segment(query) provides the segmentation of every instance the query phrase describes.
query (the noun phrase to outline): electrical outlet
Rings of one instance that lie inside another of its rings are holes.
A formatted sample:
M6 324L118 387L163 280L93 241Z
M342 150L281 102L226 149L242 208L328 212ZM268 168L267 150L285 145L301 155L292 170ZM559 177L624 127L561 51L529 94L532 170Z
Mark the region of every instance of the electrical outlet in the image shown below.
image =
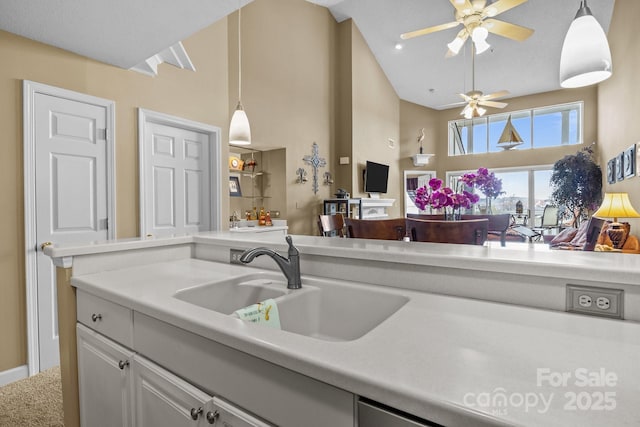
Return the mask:
M579 295L578 300L579 305L582 307L591 307L592 303L592 299L589 295L581 294L583 295Z
M231 248L230 251L230 263L233 264L243 264L240 260L241 255L245 252L241 249L235 249Z
M623 319L624 291L620 289L614 289L586 286L566 284L566 311L614 318Z
M611 303L609 299L605 297L598 297L596 301L596 307L602 310L606 310L610 307L610 303Z

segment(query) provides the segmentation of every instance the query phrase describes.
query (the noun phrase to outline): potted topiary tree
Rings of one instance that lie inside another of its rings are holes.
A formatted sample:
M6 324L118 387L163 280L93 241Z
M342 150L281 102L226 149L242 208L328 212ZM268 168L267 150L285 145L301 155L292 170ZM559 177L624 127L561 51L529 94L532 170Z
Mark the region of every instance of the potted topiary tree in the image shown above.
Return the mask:
M560 208L564 209L565 216L572 219L574 226L578 226L581 220L587 217L589 211L597 209L602 200L602 172L600 166L593 160L594 154L593 146L596 143L584 148L573 155L568 155L558 161L554 165L550 181L552 192L551 197L554 204Z

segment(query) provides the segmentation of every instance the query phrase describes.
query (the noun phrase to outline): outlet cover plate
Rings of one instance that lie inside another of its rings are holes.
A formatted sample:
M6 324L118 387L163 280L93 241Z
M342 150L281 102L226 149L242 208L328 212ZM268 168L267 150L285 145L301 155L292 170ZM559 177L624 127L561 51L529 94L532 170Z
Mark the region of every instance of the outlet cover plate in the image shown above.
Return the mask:
M566 311L571 312L620 319L624 319L624 314L623 310L624 304L624 290L568 284L566 286ZM606 298L609 302L608 307L602 309L603 304L597 304L598 299ZM580 304L581 298L584 300L587 295L593 303L588 306Z
M240 260L241 255L243 254L245 250L241 249L237 249L231 248L230 251L230 263L233 264L243 264Z

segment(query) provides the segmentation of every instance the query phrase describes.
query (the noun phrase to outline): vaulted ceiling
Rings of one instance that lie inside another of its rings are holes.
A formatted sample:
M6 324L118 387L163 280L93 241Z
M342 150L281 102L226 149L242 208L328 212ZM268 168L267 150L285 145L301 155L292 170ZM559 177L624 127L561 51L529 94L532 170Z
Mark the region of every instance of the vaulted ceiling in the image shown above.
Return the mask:
M128 69L236 10L240 0L190 0L186 2L171 0L86 0L82 1L60 0L1 0L0 5L0 29L83 55L109 64ZM328 8L338 22L352 18L362 33L370 48L401 99L438 109L461 100L456 94L471 91L471 69L469 40L458 56L445 59L448 44L461 28L450 29L404 41L400 40L400 33L453 21L454 9L449 0L307 0ZM564 36L579 7L579 0L531 0L500 15L499 19L534 29L535 34L521 43L492 34L487 38L492 49L476 57L476 88L486 93L507 89L513 97L559 89L558 72L561 48ZM588 4L596 18L607 32L613 11L614 0L589 0ZM400 42L403 48L399 51L394 46ZM253 0L241 0L243 6Z

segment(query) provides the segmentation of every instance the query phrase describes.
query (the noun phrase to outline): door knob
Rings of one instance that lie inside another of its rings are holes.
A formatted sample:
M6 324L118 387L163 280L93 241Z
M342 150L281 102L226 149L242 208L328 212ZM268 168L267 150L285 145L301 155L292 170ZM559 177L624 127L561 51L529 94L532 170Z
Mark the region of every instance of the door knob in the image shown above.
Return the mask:
M46 248L44 247L52 246L53 244L53 242L47 241L48 242L43 242L40 246L41 250L43 250Z

